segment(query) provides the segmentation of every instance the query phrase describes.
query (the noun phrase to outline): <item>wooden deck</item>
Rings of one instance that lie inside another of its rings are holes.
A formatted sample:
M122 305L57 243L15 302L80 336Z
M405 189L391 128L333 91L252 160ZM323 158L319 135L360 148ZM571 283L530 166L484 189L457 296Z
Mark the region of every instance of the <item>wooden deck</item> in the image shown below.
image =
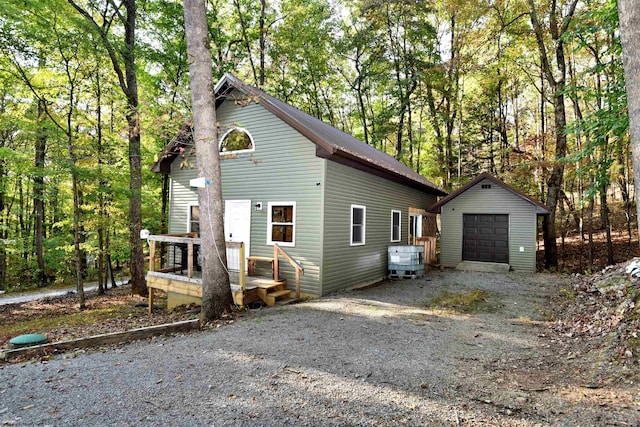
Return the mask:
M244 291L239 284L231 283L231 289L234 303L240 307L244 307L249 304L261 300L270 306L275 306L277 297L288 297L292 292L286 289L286 280L274 281L268 276L254 276L249 278L247 276ZM158 272L149 272L147 275L147 285L149 289L149 307L151 312L153 305L153 295L155 290L160 290L169 293L174 293L198 299L202 298L202 278L190 278L183 275L162 273Z
M194 234L182 234L180 235L171 235L149 236L150 246L150 267L146 277L149 291L149 313L153 311L153 306L155 290L161 290L168 293L168 303L169 307L192 302L201 303L202 293L202 280L194 255L198 253L195 247L200 245L200 239ZM274 280L273 277L279 277L279 271L277 258L279 253L296 268L296 296L299 297L299 277L303 270L298 263L291 259L288 254L276 245L274 249L274 258L262 257L245 257L243 243L227 242L227 247L238 252L234 256L237 270L230 271L231 289L234 303L240 307L244 307L249 304L260 300L270 306L274 306L280 301L290 299L292 291L286 288L288 283L284 279ZM179 259L180 267L176 267L176 259L169 259L169 266L161 266L156 271L156 242L162 242L187 246L183 252L189 256L187 260ZM247 260L250 267L249 271L252 275L255 271L255 261L271 263L272 276L245 276L245 267Z

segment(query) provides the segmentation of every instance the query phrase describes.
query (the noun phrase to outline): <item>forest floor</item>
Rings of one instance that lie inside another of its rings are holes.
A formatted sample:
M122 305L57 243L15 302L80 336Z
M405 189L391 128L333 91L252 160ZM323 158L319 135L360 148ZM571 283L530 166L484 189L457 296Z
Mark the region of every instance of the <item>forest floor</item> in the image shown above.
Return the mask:
M11 304L0 305L0 316L2 327L0 331L0 348L7 348L9 340L17 335L31 333L42 333L48 337L49 343L87 337L100 334L124 331L137 328L198 318L199 309L192 307L180 307L170 313L160 307L155 310L153 317L148 315L147 298L131 295L131 285L124 285L108 289L104 295L99 296L95 290L86 292L86 309L79 310L76 294L72 293ZM155 300L161 307L166 301L160 296Z
M612 212L609 219L611 223L611 235L613 255L613 263L608 262L607 238L605 230L601 226L599 213L594 215L593 224L593 243L590 250L588 231L588 224L585 222L583 239L577 227L572 223L570 227L558 231L558 235L565 235L557 239L559 273L591 273L601 270L610 264L614 264L629 260L640 255L637 224L633 221L629 224L630 234L627 227L626 216L619 205L613 204L611 208ZM538 271L544 271L544 246L540 234L539 248L537 255L537 263ZM632 215L635 219L635 210ZM590 251L592 260L590 261Z

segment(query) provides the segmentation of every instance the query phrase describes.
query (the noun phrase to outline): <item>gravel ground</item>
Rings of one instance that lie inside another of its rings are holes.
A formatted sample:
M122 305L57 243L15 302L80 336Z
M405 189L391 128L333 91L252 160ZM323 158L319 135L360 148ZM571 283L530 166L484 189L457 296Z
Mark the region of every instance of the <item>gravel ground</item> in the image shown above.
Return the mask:
M430 273L422 280L385 282L367 289L343 292L296 305L252 311L230 325L182 336L161 338L91 352L60 355L49 361L0 366L0 425L49 425L54 426L127 425L198 426L254 425L339 426L348 425L381 426L411 425L454 426L640 425L637 386L617 382L589 387L589 376L598 366L597 353L568 358L558 352L557 341L548 336L548 325L541 321L550 297L557 294L559 278L548 275L494 274L447 271ZM494 311L465 315L425 307L427 302L442 291L459 292L474 288L495 292Z

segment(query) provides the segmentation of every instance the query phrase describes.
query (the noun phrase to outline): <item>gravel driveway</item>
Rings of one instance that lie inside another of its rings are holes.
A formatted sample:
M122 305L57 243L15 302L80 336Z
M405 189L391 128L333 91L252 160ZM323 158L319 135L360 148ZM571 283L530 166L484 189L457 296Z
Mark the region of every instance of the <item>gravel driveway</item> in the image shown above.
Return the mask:
M617 411L572 392L580 388L580 380L563 370L554 354L553 342L544 336L545 325L539 322L548 297L557 291L557 276L478 273L447 271L430 273L422 280L386 282L363 290L348 291L296 305L249 312L233 324L183 336L155 339L83 354L68 354L49 361L0 366L0 425L49 425L53 426L128 425L196 426L251 425L340 426L347 425L476 426L601 425L625 420L630 424L639 422L637 408L628 407ZM478 288L496 293L497 311L464 315L428 308L424 305L443 290L458 292Z

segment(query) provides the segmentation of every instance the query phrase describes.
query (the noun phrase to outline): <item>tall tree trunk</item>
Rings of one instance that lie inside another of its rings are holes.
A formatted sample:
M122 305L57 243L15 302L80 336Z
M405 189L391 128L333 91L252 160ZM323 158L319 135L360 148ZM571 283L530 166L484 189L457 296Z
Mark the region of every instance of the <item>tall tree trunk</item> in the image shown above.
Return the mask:
M366 108L364 100L362 84L363 77L362 74L361 65L359 61L360 57L357 57L354 65L357 74L355 82L351 86L354 91L355 89L359 110L361 117L364 135L364 141L366 144L370 144L369 137L369 133L368 129Z
M29 233L25 218L25 213L27 209L26 202L24 194L23 181L19 180L18 184L19 194L19 228L18 230L22 240L22 255L24 263L23 268L24 271L28 265L29 255L28 240ZM23 275L25 273L23 270Z
M161 227L160 234L168 234L169 205L170 185L170 174L162 174L162 190L161 197L162 201L161 208ZM167 244L166 246L166 242L161 242L160 253L160 266L164 265L164 260Z
M545 181L546 175L544 166L546 159L546 133L547 129L546 110L545 87L545 78L541 69L540 74L540 103L539 107L540 121L540 145L539 149L540 153L540 157L538 163L540 165L539 183L540 181L540 194L542 198L546 191L546 185Z
M267 33L266 22L266 0L260 0L261 4L260 18L259 25L259 47L260 51L259 53L260 57L259 62L259 86L260 88L264 87L265 81L265 67L266 45L266 37Z
M595 204L593 196L590 196L588 207L587 212L588 210L588 264L589 268L593 269L594 253L593 228L593 220L594 204Z
M132 293L145 296L148 292L144 276L144 256L140 232L142 227L141 204L142 179L140 133L140 120L138 106L138 96L135 55L135 34L137 13L135 0L125 0L126 16L125 25L125 47L122 56L125 70L127 106L128 110L126 117L128 125L129 146L130 184L129 219L130 225L130 263L132 287Z
M238 15L238 19L240 23L243 41L245 47L247 51L247 57L249 60L254 79L254 85L258 86L260 82L258 78L258 74L253 60L253 56L250 41L248 37L248 30L247 25L245 19L245 15L242 10L239 0L234 0L234 4ZM185 21L185 27L188 25Z
M6 256L6 240L8 236L5 200L5 191L4 180L6 176L5 165L5 159L0 157L0 290L6 290L6 284L7 261ZM0 138L0 148L5 147L5 142L3 138Z
M560 257L564 262L566 259L566 229L565 225L566 225L567 212L565 208L565 204L562 195L559 198L559 203L560 219L559 223L560 227L561 249Z
M618 0L618 5L623 58L628 99L629 124L631 137L632 154L637 214L640 218L640 173L640 25L640 3L636 0ZM640 228L640 219L638 224Z
M107 276L105 280L105 288L108 288L107 284L110 279L113 288L116 288L117 286L116 280L114 274L110 251L110 234L107 229L105 229L106 233L105 240L105 252Z
M607 188L608 187L604 186L600 193L601 212L601 216L602 226L605 230L607 241L606 239L607 249L607 265L612 265L615 263L613 249L611 227L609 216L609 211L607 199Z
M45 268L44 249L43 250L44 238L44 218L45 216L44 189L45 158L47 137L44 127L44 120L45 113L43 100L38 100L38 106L37 110L38 116L38 126L35 149L35 162L34 160L35 172L33 190L34 218L34 240L38 269L36 277L37 283L39 287L47 287L47 276Z
M147 289L144 274L144 256L140 234L142 226L141 207L142 174L141 163L140 134L140 122L138 106L138 96L135 53L135 35L137 11L135 0L124 0L119 4L124 6L126 12L123 16L118 10L113 14L121 20L124 27L124 44L120 52L113 46L109 33L109 26L98 23L88 11L84 9L74 0L66 0L99 33L118 79L118 83L127 101L127 111L126 116L128 127L129 159L130 174L129 181L130 198L129 203L129 230L130 262L132 289L132 294L147 295ZM120 53L122 64L117 53Z
M224 233L221 176L217 138L214 85L212 74L212 65L206 21L206 8L204 0L184 0L184 14L185 30L189 55L189 64L190 86L194 116L194 139L197 155L196 159L198 176L203 177L210 183L203 188L199 188L199 200L201 220L201 249L203 256L203 284L201 322L208 321L219 317L233 304L228 273L226 266L226 249Z
M106 288L105 249L105 244L104 240L107 226L106 215L106 193L105 188L107 184L107 179L100 179L100 184L98 203L98 251L98 295L103 295ZM98 167L102 171L104 160L102 130L102 89L99 71L96 75L96 126L97 136L96 141L97 147Z
M82 260L82 254L80 246L80 205L78 191L78 175L75 169L77 163L72 145L73 141L71 136L68 136L69 152L72 164L72 182L73 204L73 221L74 243L74 256L76 275L76 284L79 301L79 309L85 309L85 299L83 283Z
M70 85L69 92L69 104L66 116L66 125L67 147L70 163L70 167L72 182L73 210L74 259L75 263L77 292L79 300L79 307L82 311L85 307L85 298L83 282L82 255L81 246L81 225L80 221L81 211L79 181L77 166L77 157L75 151L74 144L72 120L75 108L75 86L69 70L69 66L67 62L66 68L68 79ZM61 125L57 125L62 129L64 129Z
M566 121L566 116L564 102L564 96L560 89L556 87L554 95L556 144L555 157L556 161L554 165L550 176L547 182L547 193L546 204L550 209L551 213L543 218L543 236L545 244L545 269L557 268L558 264L557 256L556 231L556 209L558 201L559 192L561 191L564 171L564 163L560 160L565 157L567 150L567 141L565 133Z
M554 43L557 76L555 76L550 63L541 26L537 16L536 7L533 0L528 0L530 17L538 47L542 70L553 91L555 127L555 162L552 168L551 174L547 182L547 193L546 204L550 209L551 213L543 218L543 236L545 244L545 268L552 269L558 266L557 253L555 216L559 193L562 187L564 168L564 164L561 160L565 157L567 150L567 140L565 132L566 124L566 115L564 101L564 94L566 78L566 63L564 51L564 45L562 37L567 30L574 14L578 0L573 0L567 9L566 16L560 16L562 22L558 22L558 16L557 3L553 1L549 15L550 32Z

